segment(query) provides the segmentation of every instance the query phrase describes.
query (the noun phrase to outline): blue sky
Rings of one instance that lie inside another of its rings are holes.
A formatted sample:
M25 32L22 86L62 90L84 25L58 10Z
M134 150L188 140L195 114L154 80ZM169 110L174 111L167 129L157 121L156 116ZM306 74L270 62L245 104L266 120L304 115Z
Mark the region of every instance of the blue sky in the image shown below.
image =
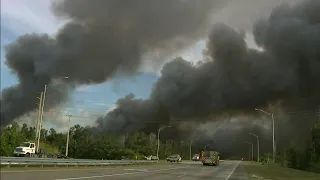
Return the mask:
M62 111L53 119L52 123L48 123L44 126L51 127L55 127L65 129L67 119L65 115L65 111L71 112L74 115L80 117L71 119L73 124L91 125L95 116L105 113L108 109L113 108L117 99L133 92L139 98L148 98L152 86L159 76L159 70L145 65L142 72L132 77L118 77L109 82L100 85L80 87L72 96L66 107L60 108L56 111ZM18 82L15 77L5 65L5 55L4 46L9 43L14 41L21 35L27 33L43 33L54 34L65 22L57 20L51 13L50 8L50 0L32 0L32 4L25 0L1 0L1 89L14 85ZM241 25L249 26L250 19L247 17L252 16L245 6L242 7L237 4L231 4L229 8L216 15L219 21L223 21L231 25L239 26L241 28L246 29L248 28ZM185 50L176 56L182 56L187 60L195 62L202 58L202 51L205 47L205 41L200 41L196 45ZM247 39L248 46L256 48L252 36L249 32ZM237 16L237 22L231 16ZM256 11L252 13L261 13L262 11ZM260 10L264 10L263 5ZM245 14L242 18L240 15Z

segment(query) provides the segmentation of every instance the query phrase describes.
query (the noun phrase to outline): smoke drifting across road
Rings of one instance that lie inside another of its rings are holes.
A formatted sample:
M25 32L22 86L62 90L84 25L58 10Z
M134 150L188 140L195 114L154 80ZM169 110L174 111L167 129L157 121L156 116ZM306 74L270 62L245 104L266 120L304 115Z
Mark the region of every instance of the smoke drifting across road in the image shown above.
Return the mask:
M195 120L199 122L208 120L212 121L211 116L226 113L251 113L255 107L264 107L271 103L282 101L285 105L301 97L312 97L319 105L320 79L320 13L316 11L320 8L320 0L307 0L294 6L283 5L275 8L268 19L262 19L257 21L254 26L253 31L256 43L265 50L263 52L247 48L244 38L245 34L222 23L215 24L208 38L207 52L211 57L212 61L196 67L181 58L177 58L165 65L161 72L161 77L154 86L150 98L146 100L135 99L132 94L118 101L118 107L105 116L98 119L98 123L101 130L106 132L121 133L141 129L152 132L162 124L169 124L181 120Z
M217 9L221 8L227 2L222 0L204 0L200 1L186 0L177 1L165 0L132 0L81 0L69 1L58 1L53 6L53 10L57 16L71 20L62 27L54 37L44 34L29 34L21 36L14 42L6 47L6 64L18 78L19 82L16 86L3 90L1 97L1 126L9 125L14 119L34 110L37 106L38 97L43 89L45 84L49 84L54 78L68 76L69 80L58 88L52 85L48 90L48 100L45 107L51 108L65 101L68 97L68 91L78 85L104 82L111 78L115 72L134 73L142 63L141 57L148 52L156 52L165 57L188 46L202 38L208 26L210 15Z

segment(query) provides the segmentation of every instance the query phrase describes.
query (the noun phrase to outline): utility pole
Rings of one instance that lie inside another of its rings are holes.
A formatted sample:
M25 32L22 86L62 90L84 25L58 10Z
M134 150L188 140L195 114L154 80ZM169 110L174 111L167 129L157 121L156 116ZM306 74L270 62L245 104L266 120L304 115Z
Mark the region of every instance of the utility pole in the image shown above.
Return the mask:
M41 92L40 99L38 96L39 101L38 106L39 104L38 110L37 108L38 114L36 125L36 134L35 139L36 137L35 141L37 141L38 136L39 132L38 133L39 129L40 122L41 110L42 104L43 92Z
M157 156L160 160L159 155L159 150L160 142L159 138L160 134L160 131L166 128L170 127L172 126L166 126L162 128L159 128L158 133L157 147Z
M42 103L40 113L39 129L38 133L37 144L37 152L39 152L40 140L42 125L43 118L43 114L45 102L47 87L47 85L45 85L44 92L41 94L43 94L42 97Z
M255 108L256 111L259 111L264 113L270 116L271 116L272 120L272 129L273 145L273 163L275 163L276 151L275 136L275 125L274 114L272 113L267 112L261 109L259 109Z
M251 161L253 161L253 143L246 141L246 143L251 145Z
M43 116L45 101L47 89L48 85L47 84L44 86L44 90L42 94L42 103L40 111L40 116L39 127L39 131L37 139L37 150L35 151L39 152L40 139L42 124L43 120ZM68 77L61 77L58 79L68 79Z
M72 115L68 114L70 115L66 115L69 117L68 123L67 138L66 143L66 147L65 156L68 157L68 150L69 146L70 132L70 123Z
M256 135L252 133L248 133L251 135L256 137L257 141L257 161L258 163L260 159L259 154L259 145L260 147L259 142L259 137Z

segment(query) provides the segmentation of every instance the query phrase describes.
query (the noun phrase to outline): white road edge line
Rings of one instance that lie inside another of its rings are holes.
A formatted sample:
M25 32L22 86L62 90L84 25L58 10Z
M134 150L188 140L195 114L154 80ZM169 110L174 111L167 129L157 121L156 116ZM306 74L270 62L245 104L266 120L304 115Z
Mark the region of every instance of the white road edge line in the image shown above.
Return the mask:
M178 176L178 178L188 175L187 174L185 171L184 173Z
M138 171L145 172L149 170L145 169L124 169L124 171Z
M235 170L239 165L241 161L239 161L235 167L229 175L227 176L226 180L227 180L231 177Z
M74 168L66 169L68 168L64 169L52 169L36 170L11 170L5 171L1 170L0 173L19 173L36 172L52 172L69 171L81 171L92 170L90 169L94 170L111 169L115 169L111 167L109 168L110 167L101 168L97 168L91 167L93 168L88 167L90 168Z
M186 166L182 167L175 168L161 169L148 171L136 172L129 173L115 174L111 174L96 176L80 177L68 178L58 179L54 179L57 180L71 180L86 179L99 178L106 177L121 176L128 175L141 174L154 172L158 172L172 170L186 168L190 166Z

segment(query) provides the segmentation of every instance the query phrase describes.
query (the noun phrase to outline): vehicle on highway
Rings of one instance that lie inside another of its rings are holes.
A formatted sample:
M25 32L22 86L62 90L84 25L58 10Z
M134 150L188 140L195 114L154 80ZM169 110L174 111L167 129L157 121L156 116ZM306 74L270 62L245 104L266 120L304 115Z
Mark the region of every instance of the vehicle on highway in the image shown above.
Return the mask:
M202 154L202 158L201 158L203 166L204 165L213 165L215 166L219 165L220 156L219 152L215 151L203 151Z
M172 155L167 158L167 161L174 162L181 162L182 160L181 156L178 154L174 154L176 155Z
M24 142L22 143L17 147L16 148L13 153L15 157L16 156L30 156L31 154L35 154L36 152L36 148L35 143L28 142Z
M65 156L58 154L52 154L44 153L46 152L42 149L38 150L40 151L38 153L36 149L36 144L33 142L23 142L13 151L13 155L17 157L27 157L44 158L66 158Z
M199 161L200 159L200 154L194 154L193 159L192 157L192 161Z
M154 160L158 160L160 159L156 156L150 155L151 156L146 157L148 156L145 157L146 160L150 160L150 161Z

